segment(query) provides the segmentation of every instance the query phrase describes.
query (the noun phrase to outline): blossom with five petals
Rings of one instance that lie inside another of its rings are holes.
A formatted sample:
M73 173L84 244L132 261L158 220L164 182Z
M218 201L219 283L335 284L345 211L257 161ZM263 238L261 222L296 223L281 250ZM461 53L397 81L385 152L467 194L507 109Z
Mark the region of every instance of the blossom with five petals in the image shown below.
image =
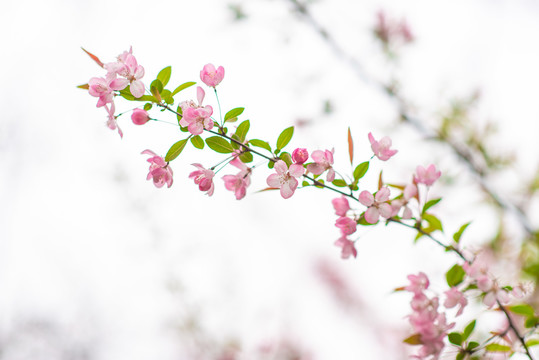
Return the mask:
M307 170L315 175L319 175L328 170L327 176L326 178L328 182L332 182L335 178L335 172L332 167L334 160L333 158L334 150L333 148L331 151L327 150L323 151L319 150L316 150L310 155L315 162L307 165Z
M234 192L237 200L242 199L246 194L246 189L250 184L250 179L251 169L243 163L240 159L236 157L235 159L230 162L230 164L240 169L239 173L235 175L225 175L222 179L224 180L226 189Z
M394 155L399 151L390 149L392 142L390 138L385 135L380 141L376 141L371 133L369 132L368 137L371 144L371 148L377 158L383 161L387 161Z
M130 84L130 91L133 96L137 98L141 97L144 93L144 84L140 79L145 75L144 66L138 65L136 58L132 54L127 53L124 61L118 61L115 66L108 66L109 72L116 74L124 78L118 78L111 82L111 88L114 90L123 90Z
M153 183L157 188L161 188L165 183L170 188L173 182L173 174L172 170L167 162L160 156L150 150L143 150L142 154L152 155L147 161L150 162L150 166L148 175L147 180L153 179Z
M215 174L211 169L205 169L201 164L196 163L192 164L192 165L199 169L190 173L189 178L194 179L195 184L199 185L199 191L206 191L208 196L212 195L214 191L214 187L213 178Z
M220 66L216 69L213 64L206 64L203 68L200 73L200 78L206 85L214 88L223 80L224 76L224 67Z
M383 187L374 195L366 191L362 191L359 196L359 202L369 208L366 211L364 216L366 221L370 224L375 224L378 220L380 216L387 218L391 217L393 212L393 208L386 202L389 200L390 192L389 188Z
M298 185L298 182L296 178L300 177L304 174L305 170L303 166L298 164L292 164L289 169L287 165L283 160L278 160L274 166L276 173L270 175L267 179L267 184L271 187L280 188L280 193L283 198L286 199L290 198L294 193Z
M113 103L113 90L110 85L114 81L115 75L113 74L111 75L107 74L106 78L102 78L94 77L89 80L88 84L89 88L88 90L90 95L99 98L97 103L97 107L101 107L109 103Z

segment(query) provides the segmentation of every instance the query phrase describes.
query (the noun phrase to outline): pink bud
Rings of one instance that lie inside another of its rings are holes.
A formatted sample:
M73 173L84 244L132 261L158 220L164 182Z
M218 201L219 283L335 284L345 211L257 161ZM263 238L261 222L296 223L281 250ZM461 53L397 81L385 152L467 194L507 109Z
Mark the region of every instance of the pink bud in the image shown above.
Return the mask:
M201 80L208 86L215 88L224 78L224 69L221 65L216 69L213 64L208 64L204 66L203 70L201 70L200 75Z
M145 110L136 108L138 109L134 109L131 118L134 124L138 125L142 125L146 123L150 120L149 114Z
M308 160L309 156L307 149L303 148L298 148L293 151L292 156L293 161L298 164L302 164L306 162Z

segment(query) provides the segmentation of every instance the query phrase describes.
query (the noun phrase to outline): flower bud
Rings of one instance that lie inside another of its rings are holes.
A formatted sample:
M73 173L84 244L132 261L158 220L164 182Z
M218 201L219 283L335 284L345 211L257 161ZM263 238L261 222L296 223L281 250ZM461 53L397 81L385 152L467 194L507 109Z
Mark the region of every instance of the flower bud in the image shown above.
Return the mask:
M134 109L131 118L134 124L138 125L142 125L149 121L150 119L149 115L146 110L140 109Z

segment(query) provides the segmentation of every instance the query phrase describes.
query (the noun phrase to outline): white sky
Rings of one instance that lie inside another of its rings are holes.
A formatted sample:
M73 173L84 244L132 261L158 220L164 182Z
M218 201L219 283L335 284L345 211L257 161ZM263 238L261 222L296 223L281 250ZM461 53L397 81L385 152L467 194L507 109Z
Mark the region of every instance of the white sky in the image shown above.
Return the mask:
M127 116L119 119L125 139L104 127L105 111L95 108L96 99L74 87L103 72L80 50L81 45L107 62L132 45L148 84L164 66L172 65L172 84L198 80L198 72L208 61L226 68L225 80L219 87L222 110L245 105L245 118L251 119L251 136L275 141L280 131L300 118L314 121L311 126L297 130L290 147L335 148L337 165L347 171L346 128L352 127L358 160L370 157L367 134L390 135L400 154L383 168L387 178L397 182L421 164L438 163L444 172L458 178L459 189L451 189L442 213L450 217L444 225L453 231L464 222L477 218L470 241L480 242L492 230L493 212L478 204L470 179L443 148L419 141L420 136L408 128L395 125L395 109L382 95L357 79L308 26L291 13L288 1L264 0L238 1L249 18L234 24L226 2L217 0L193 1L57 1L6 1L0 14L2 55L0 59L1 102L0 145L0 345L7 343L5 359L57 359L59 351L74 343L90 350L91 359L190 359L185 335L176 328L193 316L206 334L220 345L233 341L240 342L247 359L261 342L286 338L296 341L320 359L378 359L397 355L399 348L379 344L376 332L406 331L407 295L389 293L405 282L407 273L429 270L435 285L443 291L442 275L453 261L427 242L412 246L413 233L394 228L359 229L358 260L341 261L333 243L338 236L330 201L335 196L307 188L285 202L275 193L258 193L269 173L261 166L246 198L238 203L217 178L215 196L207 199L187 177L194 161L210 166L219 158L188 149L172 165L175 175L172 189L157 189L146 180L147 164L140 152L148 148L162 154L183 135L166 123L134 127ZM321 0L313 3L313 14L333 32L344 48L359 58L369 73L387 77L387 68L370 33L377 9L386 8L390 15L407 18L418 40L404 52L400 72L407 95L428 121L452 99L480 89L483 96L476 114L479 121L496 120L502 134L495 145L503 152L513 148L519 160L499 188L518 185L518 178L532 176L538 165L538 123L539 5L533 1L367 1ZM367 305L362 311L345 311L332 297L316 275L315 264L324 260L343 273ZM60 338L41 342L19 324L41 318L57 327ZM336 111L331 115L322 114L323 100L331 99ZM118 110L128 110L132 105L117 101ZM209 90L205 102L215 105ZM194 97L194 89L183 95Z

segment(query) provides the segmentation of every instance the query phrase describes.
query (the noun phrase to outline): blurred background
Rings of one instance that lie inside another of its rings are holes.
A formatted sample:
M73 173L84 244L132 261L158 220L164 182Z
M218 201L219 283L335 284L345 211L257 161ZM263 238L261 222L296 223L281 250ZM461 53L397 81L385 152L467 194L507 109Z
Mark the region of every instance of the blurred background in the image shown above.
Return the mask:
M538 227L537 198L532 190L538 167L539 2L529 0L417 1L276 0L224 1L36 1L5 1L0 12L0 75L2 111L0 129L0 359L43 359L96 360L129 359L402 359L415 350L401 345L410 330L407 319L409 295L392 291L406 284L407 273L428 272L435 291L444 292L444 273L456 260L426 239L413 244L414 232L392 225L358 229L357 259L342 260L334 242L339 236L330 193L307 187L285 201L275 192L260 192L270 172L263 165L256 169L246 198L238 202L224 187L218 173L214 197L204 196L188 177L194 162L210 167L223 158L189 147L172 163L174 186L157 190L146 178L148 164L141 152L147 148L164 156L171 145L185 136L171 125L155 122L138 127L132 124L128 114L117 119L125 137L105 127L106 111L95 107L97 99L75 87L105 73L81 50L81 46L108 62L130 47L146 72L143 81L148 85L163 67L172 66L171 88L186 81L199 81L199 72L207 62L225 67L225 80L217 87L223 112L238 106L247 108L241 118L251 120L250 136L273 142L285 127L297 126L290 148L335 149L336 168L351 173L347 151L347 127L354 137L356 162L366 161L372 155L366 134L391 137L399 154L386 163L374 162L361 186L373 192L381 169L387 182L398 183L409 181L417 165L437 164L444 176L430 192L433 197L445 196L437 211L449 236L465 222L474 220L462 242L476 248L496 237L501 227L514 238L523 237L522 222L511 212L501 222L501 211L480 188L481 178L510 201L525 203L531 226ZM424 127L459 136L463 146L474 148L487 175L477 177L444 143L402 119L403 111L420 119ZM386 41L376 34L380 11L397 23L406 22L414 41ZM117 112L132 110L135 104L117 99ZM195 99L195 87L178 94L177 100ZM153 109L152 117L174 122L176 118ZM213 92L207 90L205 103L217 108ZM517 277L509 265L506 277Z

